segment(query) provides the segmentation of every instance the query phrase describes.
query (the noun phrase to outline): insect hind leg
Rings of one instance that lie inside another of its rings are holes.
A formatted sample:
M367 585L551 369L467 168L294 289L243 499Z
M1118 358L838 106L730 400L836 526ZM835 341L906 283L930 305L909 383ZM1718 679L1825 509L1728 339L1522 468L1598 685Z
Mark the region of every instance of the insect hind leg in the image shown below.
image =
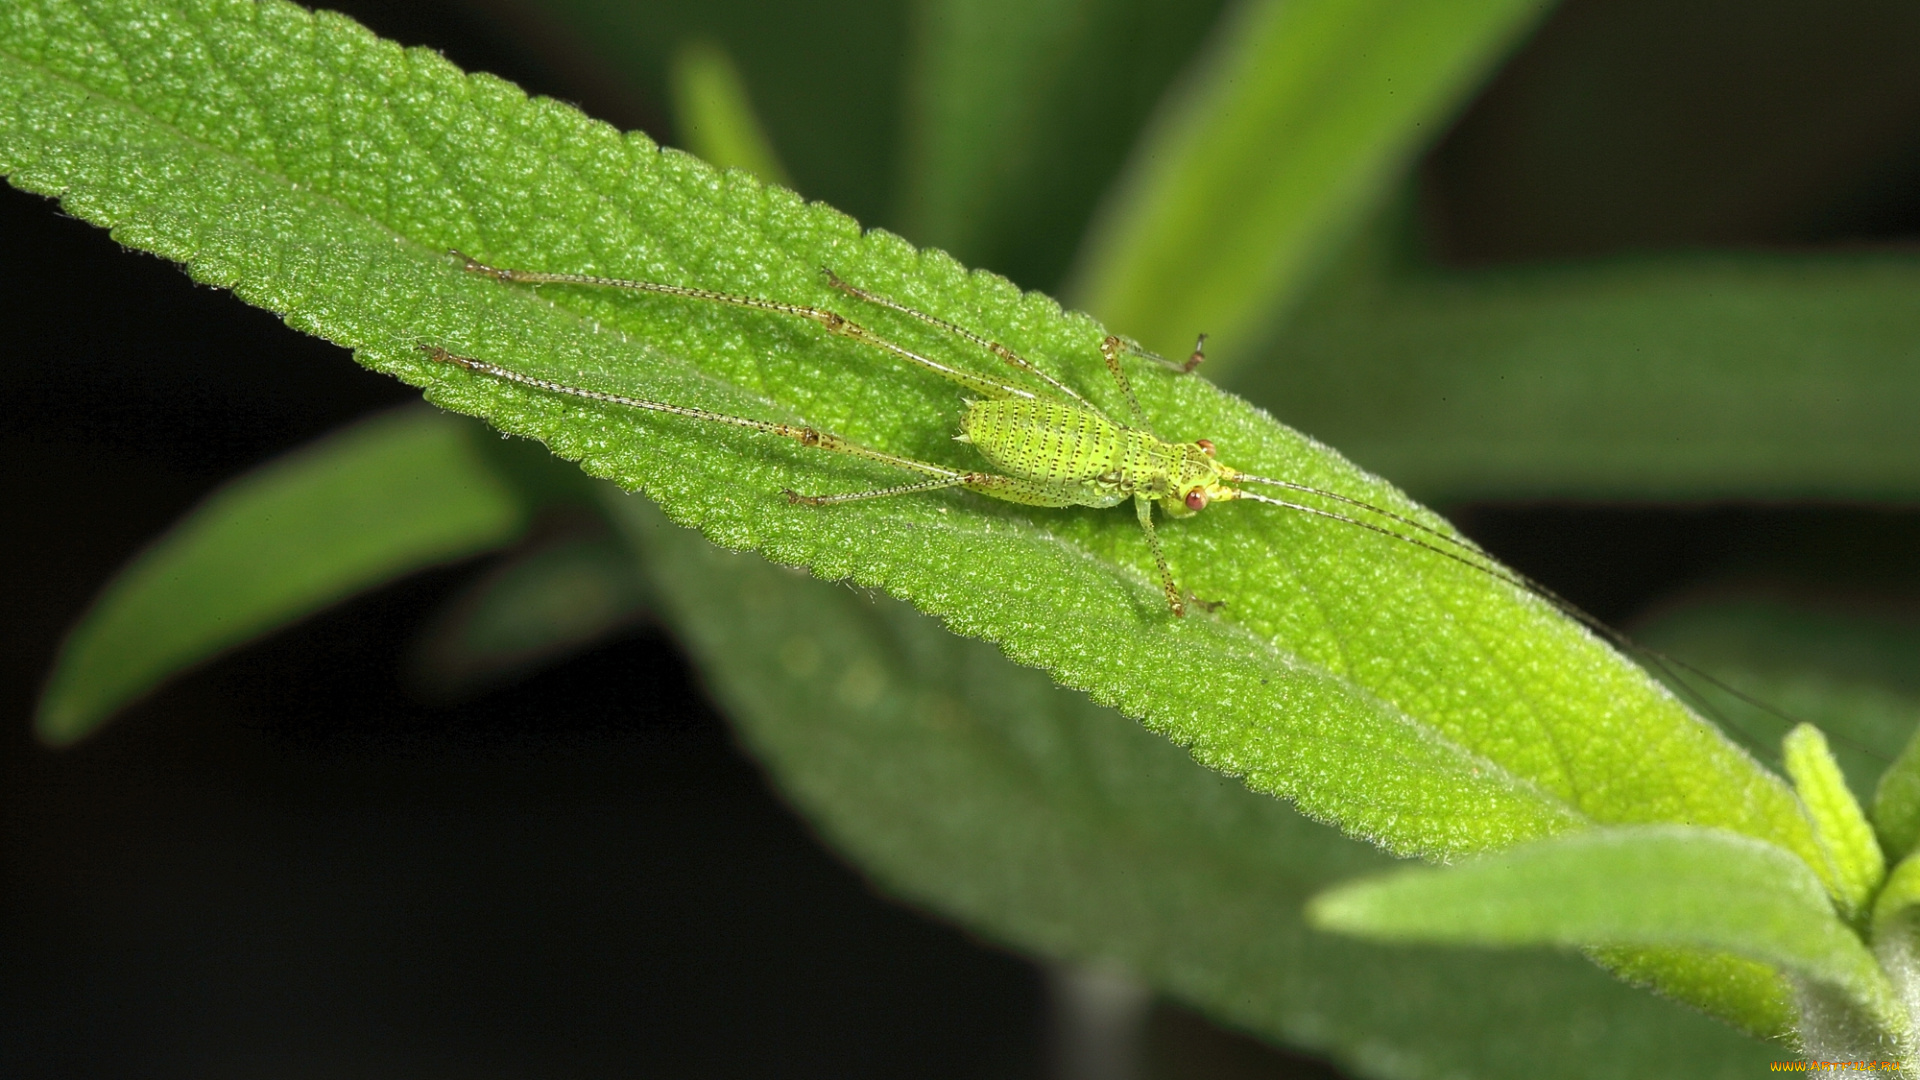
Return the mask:
M872 500L940 490L967 485L982 474L963 473L921 482L859 492L841 493L821 495L805 495L789 488L783 491L790 504L814 506L824 506Z
M1043 371L1002 343L992 340L956 324L847 282L830 269L822 267L829 283L834 288L855 298L902 314L955 335L994 355L1013 367L1038 379L1084 408L1104 417L1104 413L1094 404L1069 386Z

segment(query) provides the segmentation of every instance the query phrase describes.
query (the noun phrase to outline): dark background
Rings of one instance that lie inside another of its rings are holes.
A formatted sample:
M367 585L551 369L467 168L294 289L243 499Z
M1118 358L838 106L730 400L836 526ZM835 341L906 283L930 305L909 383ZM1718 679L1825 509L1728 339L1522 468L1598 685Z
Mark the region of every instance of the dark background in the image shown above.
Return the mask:
M481 564L428 573L343 606L179 680L79 748L55 754L30 740L27 719L62 634L115 569L217 483L354 418L414 396L351 358L72 219L42 198L0 190L0 320L8 352L0 418L6 506L0 781L0 1073L15 1077L164 1076L1041 1076L1045 1059L1045 980L1029 963L876 896L781 805L715 714L670 638L645 626L570 662L459 708L424 705L405 692L394 661L423 618ZM1920 225L1920 9L1895 4L1795 5L1666 0L1576 0L1556 15L1421 166L1427 221L1437 255L1460 265L1675 247L1900 244ZM1497 553L1610 620L1626 623L1677 590L1730 578L1814 581L1905 601L1920 515L1899 507L1526 505L1453 508ZM377 31L669 138L666 103L616 80L501 4L342 4ZM1168 1008L1153 1026L1158 1075L1246 1076L1320 1073Z

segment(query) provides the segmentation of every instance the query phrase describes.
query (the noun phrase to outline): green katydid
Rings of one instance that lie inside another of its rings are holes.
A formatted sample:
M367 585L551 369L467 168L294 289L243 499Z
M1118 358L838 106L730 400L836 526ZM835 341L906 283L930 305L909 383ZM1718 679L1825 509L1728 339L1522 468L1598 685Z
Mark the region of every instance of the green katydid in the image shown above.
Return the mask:
M811 320L830 333L857 341L939 375L980 396L967 402L956 441L970 443L1001 472L963 470L875 450L809 426L776 423L590 389L529 376L492 363L426 347L434 360L544 391L750 429L921 474L929 479L872 490L816 495L785 491L790 503L823 506L961 488L1010 502L1047 507L1113 507L1131 498L1172 613L1184 615L1191 596L1177 585L1153 522L1154 503L1170 518L1189 517L1217 501L1248 499L1355 525L1411 543L1546 596L1543 589L1496 565L1477 546L1402 516L1333 492L1246 473L1217 460L1211 441L1170 442L1159 437L1142 409L1121 363L1128 356L1150 361L1183 375L1203 361L1204 333L1185 363L1168 360L1114 334L1105 337L1101 349L1106 367L1129 407L1132 423L1118 422L1081 394L1031 364L1008 347L959 326L851 284L825 270L830 285L847 295L923 321L985 350L1042 385L1038 389L965 371L905 348L830 309L698 288L578 274L501 269L453 252L469 271L510 283L553 284L616 288L730 305ZM1239 484L1258 484L1332 499L1422 532L1445 547L1343 514L1245 490Z
M967 401L956 440L971 444L1001 472L969 471L875 450L813 427L765 421L564 384L429 346L422 348L437 361L543 391L754 430L921 474L926 480L864 491L811 495L786 490L789 503L822 506L962 488L1010 502L1047 507L1113 507L1131 498L1173 615L1184 616L1189 599L1212 611L1218 605L1192 597L1177 585L1152 520L1155 502L1169 518L1190 517L1217 501L1250 500L1376 532L1455 562L1535 595L1618 646L1648 658L1711 715L1718 712L1688 684L1677 668L1790 722L1793 718L1683 661L1646 648L1526 575L1505 567L1467 539L1338 492L1245 472L1218 461L1208 438L1172 443L1156 435L1122 367L1123 357L1141 358L1184 376L1204 361L1204 333L1186 362L1170 361L1118 335L1107 335L1100 347L1106 368L1128 406L1133 423L1120 423L1079 393L998 342L845 281L824 269L829 285L851 297L911 317L965 340L1041 384L1038 389L961 370L902 346L829 309L693 287L585 275L495 268L454 251L468 271L509 283L573 285L622 289L728 305L810 320L828 332L859 342L944 377L980 397ZM1246 490L1249 483L1327 500L1376 520Z

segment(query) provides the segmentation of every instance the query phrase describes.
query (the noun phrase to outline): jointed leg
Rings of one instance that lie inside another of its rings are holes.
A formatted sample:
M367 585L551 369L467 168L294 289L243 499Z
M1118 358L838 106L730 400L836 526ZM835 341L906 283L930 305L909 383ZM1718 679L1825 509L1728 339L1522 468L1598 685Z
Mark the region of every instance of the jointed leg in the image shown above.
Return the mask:
M867 448L836 435L806 426L775 423L720 413L695 407L681 406L587 389L531 376L484 361L454 355L438 347L422 347L434 361L452 364L506 381L553 393L744 428L794 440L803 445L861 458L938 477L927 489L960 485L977 475ZM899 490L921 490L918 485Z
M1044 372L1003 344L986 338L951 322L907 306L884 296L850 284L829 269L825 271L832 286L856 298L900 313L947 331L999 357L1008 364L1037 378L1097 415L1105 416L1100 409L1070 387Z
M1185 607L1183 594L1172 575L1152 521L1152 501L1143 495L1135 495L1135 502L1137 515L1162 580L1164 593L1175 616L1185 616Z
M814 506L825 506L940 490L966 485L985 474L966 473L922 482L860 492L820 495L804 495L790 489L784 492L790 503Z
M452 255L465 261L465 269L506 282L573 285L614 288L713 302L808 319L831 333L877 348L909 363L923 367L989 399L1032 398L1037 395L1019 386L960 370L907 349L836 313L825 309L724 292L643 281L574 274L535 272L492 267L454 251Z

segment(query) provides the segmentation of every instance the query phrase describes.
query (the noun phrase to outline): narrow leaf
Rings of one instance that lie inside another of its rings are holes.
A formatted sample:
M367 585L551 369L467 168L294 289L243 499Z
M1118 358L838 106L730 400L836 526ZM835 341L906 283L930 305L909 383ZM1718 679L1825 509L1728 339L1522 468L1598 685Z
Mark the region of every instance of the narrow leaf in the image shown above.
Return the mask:
M1122 167L1138 132L1183 65L1187 65L1221 12L1222 0L1171 4L1149 0L918 0L907 103L904 232L919 244L941 248L968 263L988 267L1034 287L1051 288L1065 275L1097 202Z
M1905 1030L1904 1015L1869 951L1836 916L1821 883L1804 861L1774 846L1722 831L1678 825L1593 829L1447 868L1405 870L1337 888L1316 898L1309 908L1309 920L1323 928L1385 941L1494 945L1690 947L1722 950L1773 965L1838 991L1888 1033Z
M1820 731L1812 725L1803 723L1790 732L1783 744L1784 765L1807 809L1831 870L1829 884L1842 911L1855 920L1863 917L1886 876L1885 860L1863 811L1853 796Z
M1568 1080L1632 1077L1746 1078L1780 1052L1688 1009L1617 984L1575 956L1383 948L1310 931L1297 914L1309 895L1344 878L1392 866L1390 860L1198 766L1179 749L1122 717L1009 662L991 646L954 637L904 604L783 570L752 556L727 553L672 525L638 499L613 497L613 514L643 550L661 605L747 746L825 838L885 889L989 939L1058 960L1116 966L1239 1029L1332 1058L1355 1076L1533 1078L1544 1060ZM1779 1032L1790 1014L1768 998L1730 1016L1746 1026Z
M430 399L540 441L593 474L648 493L674 517L722 543L885 590L1147 723L1211 766L1395 851L1446 854L1486 850L1596 822L1690 821L1743 831L1819 859L1810 827L1790 791L1625 660L1528 593L1392 538L1269 507L1232 502L1161 530L1181 582L1221 609L1172 618L1138 527L1124 512L1024 508L974 497L928 495L814 509L790 505L782 489L847 493L901 481L899 474L720 425L542 393L427 359L420 346L441 346L534 376L727 413L807 423L889 451L960 464L979 461L951 440L962 394L940 380L776 314L590 289L511 286L466 271L451 247L509 266L644 277L852 310L906 345L985 372L1006 370L920 323L851 301L827 285L820 268L1001 340L1120 414L1096 360L1103 329L1044 298L859 226L836 212L590 121L573 110L377 39L346 19L281 3L34 0L0 12L0 166L17 186L61 194L63 207L354 350L360 362L427 388ZM1336 491L1446 532L1447 525L1385 483L1204 382L1144 369L1134 379L1148 413L1170 438L1210 437L1234 466Z
M472 422L413 407L378 417L266 464L212 494L116 577L70 634L40 703L36 723L40 738L56 745L71 743L96 729L116 710L178 672L255 636L286 624L357 592L431 565L503 545L525 527L526 509L475 448Z
M1356 275L1315 295L1272 348L1273 364L1252 364L1236 374L1235 389L1420 494L1438 500L1525 498L1913 498L1920 485L1920 337L1920 261L1906 253L1672 255L1496 270Z
M746 83L735 64L717 44L701 40L682 47L675 56L672 75L676 113L676 127L688 150L721 169L742 168L769 182L785 186L792 185L754 111Z
M558 27L577 51L566 60L605 72L607 80L632 86L654 102L674 103L674 60L688 42L709 41L721 47L740 70L772 146L799 188L846 211L876 220L895 209L903 87L910 21L901 0L810 0L800 3L772 3L756 0L512 0Z
M1220 28L1209 51L1144 136L1082 251L1069 294L1093 312L1162 351L1183 350L1199 330L1214 334L1220 361L1244 357L1329 251L1374 206L1424 142L1440 135L1445 118L1547 4L1532 0L1252 0Z
M1874 819L1877 832L1888 854L1902 859L1911 855L1920 839L1920 728L1918 726L1906 746L1881 776L1874 798Z
M1899 922L1920 912L1920 859L1909 857L1900 862L1889 875L1874 905L1872 917L1873 930L1876 941L1893 933L1910 932L1911 927L1900 927Z
M516 555L452 598L423 632L409 661L410 681L430 699L453 700L471 696L584 648L639 620L646 610L643 584L625 548L599 530L563 536Z

